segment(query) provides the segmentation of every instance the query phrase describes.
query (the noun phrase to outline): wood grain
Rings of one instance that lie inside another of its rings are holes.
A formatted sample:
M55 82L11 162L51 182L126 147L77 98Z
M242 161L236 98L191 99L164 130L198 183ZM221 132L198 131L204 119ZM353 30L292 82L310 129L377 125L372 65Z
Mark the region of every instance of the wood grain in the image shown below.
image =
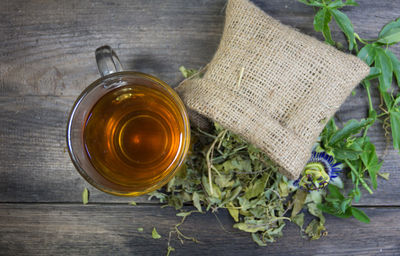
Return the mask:
M0 117L1 124L0 129L0 202L81 202L81 193L84 187L91 187L91 202L128 202L129 198L121 198L107 195L94 189L83 180L73 166L67 151L65 137L68 115L74 101L74 97L36 96L27 96L23 97L0 97L0 104L1 108ZM399 154L393 150L388 150L382 170L390 173L391 177L390 181L379 180L378 189L374 195L364 196L360 204L365 205L400 205L399 190L400 177ZM345 106L349 109L341 111L339 115L342 119L355 118L362 118L362 112L357 106L361 105L360 97L352 97ZM383 154L386 140L378 124L371 129L372 139ZM145 197L135 198L135 201L150 203Z
M167 244L168 233L174 225L180 221L173 209L167 208L162 209L156 206L135 207L115 205L86 205L32 204L17 205L11 204L1 204L0 209L0 250L2 255L158 255L165 255ZM368 208L364 209L371 218L371 223L367 225L358 222L353 219L338 220L328 216L327 222L328 236L316 241L311 241L301 238L298 227L290 223L284 230L284 236L276 243L270 244L266 247L259 247L252 241L249 234L240 232L232 227L233 223L226 211L220 210L217 215L221 222L212 214L192 214L182 226L181 230L184 234L196 237L202 243L196 244L187 240L182 246L173 234L171 245L177 249L172 255L336 255L396 255L400 250L400 243L398 239L400 232L400 223L398 219L398 209L388 208ZM163 238L156 240L151 237L151 231L154 226ZM136 231L140 227L144 228L143 232ZM344 243L344 236L350 239Z
M104 44L108 44L115 48L126 69L132 69L154 74L174 86L182 79L177 69L181 65L196 68L203 66L210 60L217 47L222 32L225 0L210 1L205 0L147 1L78 1L44 0L39 2L7 1L0 6L0 64L0 95L67 95L76 96L98 76L93 54L95 49ZM354 23L355 29L362 37L369 38L375 37L382 25L397 17L396 9L397 5L396 1L375 1L361 0L358 8L344 8ZM322 38L313 28L313 9L293 0L277 0L263 1L259 0L254 2L272 16L308 34ZM337 28L332 32L337 40L344 42L343 37ZM396 46L395 53L400 54L400 48ZM370 15L370 10L374 10L374 16Z
M31 96L27 97L0 97L0 104L1 108L0 117L1 122L0 131L0 163L0 202L79 202L84 187L90 188L90 201L128 202L133 199L112 196L98 191L85 182L75 169L68 155L65 136L66 132L66 127L69 111L72 106L74 99L70 97L54 97L46 96L42 97ZM148 202L147 197L138 197L134 201L143 202Z

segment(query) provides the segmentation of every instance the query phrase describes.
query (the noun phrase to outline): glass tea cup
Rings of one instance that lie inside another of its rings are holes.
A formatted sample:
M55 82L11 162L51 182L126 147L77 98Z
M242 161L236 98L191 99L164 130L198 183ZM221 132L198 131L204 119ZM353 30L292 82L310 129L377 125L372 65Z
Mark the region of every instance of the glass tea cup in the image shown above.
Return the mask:
M118 196L138 196L152 191L166 184L181 167L188 151L190 142L190 128L188 115L183 103L175 91L165 83L156 77L143 73L123 70L118 58L114 51L108 45L96 49L96 60L101 77L86 88L76 100L70 114L67 129L67 140L68 150L73 163L82 177L99 190Z

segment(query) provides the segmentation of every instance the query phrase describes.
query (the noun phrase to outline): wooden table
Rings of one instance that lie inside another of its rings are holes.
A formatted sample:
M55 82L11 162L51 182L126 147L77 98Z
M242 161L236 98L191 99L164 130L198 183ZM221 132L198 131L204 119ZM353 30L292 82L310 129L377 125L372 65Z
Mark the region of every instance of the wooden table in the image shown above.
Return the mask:
M125 68L153 74L174 86L183 78L177 68L181 65L198 69L210 60L218 45L223 26L225 0L162 0L82 1L42 0L38 1L6 0L0 4L0 199L0 255L165 255L168 232L180 219L172 208L161 208L157 201L148 201L146 197L136 198L137 206L129 206L130 198L119 198L102 193L85 183L74 168L66 151L65 133L68 114L74 100L85 87L99 76L94 57L94 49L107 43L116 50ZM371 224L363 224L353 219L339 219L327 216L328 236L316 241L301 238L297 227L290 223L285 229L283 238L266 247L258 247L247 234L232 228L233 222L225 210L221 210L216 214L194 214L182 227L182 232L195 236L201 243L186 242L182 246L174 236L171 245L177 249L172 255L400 255L400 155L389 145L384 161L383 172L390 172L390 181L379 179L378 191L368 196L366 190L359 205L371 218ZM364 38L374 38L384 24L400 15L400 5L398 1L357 0L361 6L344 9L353 22L356 31ZM308 34L321 38L313 29L313 10L293 0L258 0L254 2L272 16ZM358 88L356 96L350 96L337 115L342 121L365 116L367 111L366 95L362 88ZM382 129L378 123L371 131L372 140L376 143L380 156L384 153L386 142ZM81 193L86 186L90 191L90 203L82 206ZM156 241L150 236L154 226L163 238ZM334 37L345 41L338 29L333 29ZM400 58L400 46L393 49ZM378 102L376 91L373 100ZM143 226L144 232L137 231Z

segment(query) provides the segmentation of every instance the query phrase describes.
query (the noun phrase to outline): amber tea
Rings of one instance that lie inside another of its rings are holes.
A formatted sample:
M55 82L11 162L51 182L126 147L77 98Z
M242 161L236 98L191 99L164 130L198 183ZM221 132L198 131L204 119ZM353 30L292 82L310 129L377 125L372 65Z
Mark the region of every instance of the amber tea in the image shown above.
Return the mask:
M160 89L135 84L131 84L110 91L98 100L92 108L84 125L83 136L86 153L91 163L98 172L109 181L126 187L145 188L161 179L169 172L181 149L183 140L182 133L184 129L181 113L174 102Z

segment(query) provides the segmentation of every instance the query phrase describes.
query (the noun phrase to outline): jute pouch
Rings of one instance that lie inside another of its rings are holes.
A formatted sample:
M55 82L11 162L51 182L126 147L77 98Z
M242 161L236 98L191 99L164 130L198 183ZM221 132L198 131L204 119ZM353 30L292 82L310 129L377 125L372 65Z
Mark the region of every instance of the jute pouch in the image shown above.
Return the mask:
M291 179L297 179L310 157L312 147L326 123L330 119L354 88L369 72L369 67L356 57L342 52L328 45L278 22L247 0L229 0L226 9L225 25L221 41L218 49L201 78L188 79L177 87L178 92L189 109L209 118L242 137L262 150L281 167L281 172ZM195 117L198 121L197 113Z

